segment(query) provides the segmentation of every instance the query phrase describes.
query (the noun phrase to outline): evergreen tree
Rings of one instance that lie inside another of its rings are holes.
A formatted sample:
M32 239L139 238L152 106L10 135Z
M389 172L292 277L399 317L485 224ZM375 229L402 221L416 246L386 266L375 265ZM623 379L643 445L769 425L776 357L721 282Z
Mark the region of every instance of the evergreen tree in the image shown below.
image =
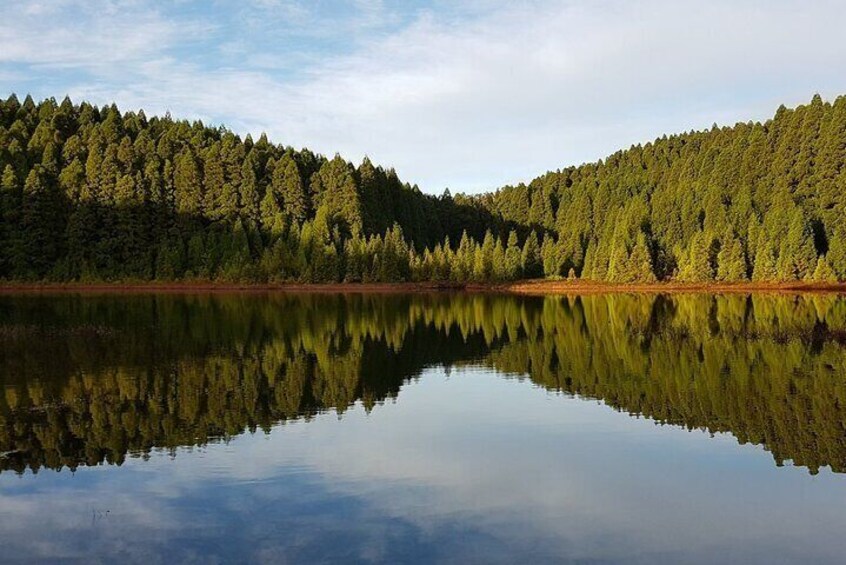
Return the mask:
M815 268L810 280L817 282L834 283L838 281L837 276L827 261L825 256L819 256Z
M322 210L329 224L333 226L338 225L342 233L348 235L362 232L362 217L358 190L352 168L348 163L336 155L334 159L325 163L313 178L311 189L318 211Z
M714 280L714 274L710 259L711 249L711 243L708 235L700 231L693 236L679 273L679 280L687 282L707 282Z
M505 253L505 277L509 280L515 280L522 275L522 254L518 242L518 237L515 231L511 230L508 237Z
M631 282L644 283L651 283L657 281L653 270L651 258L645 234L640 232L637 237L636 243L632 250L630 257L628 259L628 266Z
M60 251L60 242L56 236L64 231L60 226L60 213L59 204L49 179L39 166L31 170L25 182L23 190L21 225L22 252L26 260L26 266L23 274L25 278L43 279L51 269Z
M184 150L176 157L174 173L174 184L176 211L181 214L192 215L199 214L202 210L201 201L202 197L200 175L195 158L189 150Z
M810 226L800 209L795 208L791 216L786 238L782 240L776 268L778 279L783 280L800 280L811 276L815 267L817 259L813 233Z
M742 247L739 240L729 231L723 239L720 250L717 256L717 280L724 281L742 281L747 279L747 269Z
M20 232L19 215L21 196L21 190L12 165L6 165L0 178L0 277L11 277L23 267L25 260L24 251L21 247L23 240Z
M828 252L826 255L826 262L830 265L838 280L846 280L846 231L840 227L842 223L838 222L829 237L829 243Z
M757 282L768 282L775 281L778 276L775 260L771 245L764 232L761 232L760 238L757 247L757 252L755 258L752 279Z
M256 151L249 153L243 164L241 172L240 197L240 217L251 227L259 226L261 222L261 215L260 206L261 200L256 172L258 167Z
M533 229L527 237L522 250L522 269L523 275L527 278L537 278L543 275L543 266L537 234Z

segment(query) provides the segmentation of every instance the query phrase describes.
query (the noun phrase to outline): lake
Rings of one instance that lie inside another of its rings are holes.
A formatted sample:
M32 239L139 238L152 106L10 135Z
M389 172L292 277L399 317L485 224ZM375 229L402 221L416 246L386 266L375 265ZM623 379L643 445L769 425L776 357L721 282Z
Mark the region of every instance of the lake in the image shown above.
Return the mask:
M843 563L846 544L846 298L829 295L603 295L532 297L486 294L168 294L0 295L0 561L163 563L188 562L699 563Z

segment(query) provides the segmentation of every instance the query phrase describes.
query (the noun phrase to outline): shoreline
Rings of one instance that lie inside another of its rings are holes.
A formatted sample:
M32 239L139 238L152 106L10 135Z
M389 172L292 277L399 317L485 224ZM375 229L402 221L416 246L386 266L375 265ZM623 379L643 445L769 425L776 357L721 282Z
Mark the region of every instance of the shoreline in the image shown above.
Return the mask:
M798 281L787 283L767 283L749 282L727 283L690 283L668 282L641 284L621 284L586 281L522 280L508 283L470 283L464 284L428 282L364 283L230 283L203 281L166 282L52 283L0 283L0 294L33 293L271 293L279 292L296 293L319 293L384 294L452 292L475 293L493 293L523 295L630 294L667 294L690 293L728 294L757 293L798 294L846 294L846 283L815 283Z

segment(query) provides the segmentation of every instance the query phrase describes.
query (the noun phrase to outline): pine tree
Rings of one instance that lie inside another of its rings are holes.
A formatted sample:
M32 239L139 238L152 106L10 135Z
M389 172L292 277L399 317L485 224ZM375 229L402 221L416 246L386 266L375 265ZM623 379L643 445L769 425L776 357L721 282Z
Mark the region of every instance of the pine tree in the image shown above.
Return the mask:
M278 195L274 190L269 186L260 204L260 214L262 226L269 236L271 241L278 239L284 232L287 225L286 219Z
M811 276L817 261L817 255L814 243L814 237L810 226L800 209L796 208L791 215L790 222L786 237L781 243L779 255L776 267L777 275L780 280L800 280Z
M632 250L630 257L628 259L628 267L630 274L629 278L632 282L645 283L651 283L657 281L653 270L651 258L645 234L640 232L637 237L636 243Z
M541 253L544 275L548 278L558 278L560 277L564 262L563 258L562 245L554 239L550 234L544 237L541 247Z
M199 214L202 210L201 202L202 198L200 176L196 161L190 151L184 150L176 157L174 173L174 184L176 211L182 214L191 215Z
M523 276L527 278L537 278L542 276L543 272L543 266L537 234L534 230L531 230L524 244L522 251L522 268Z
M522 271L522 254L518 244L518 238L515 231L511 229L507 242L505 253L505 277L509 280L515 280L521 277Z
M839 222L829 236L829 245L826 260L834 272L838 280L846 280L846 230L842 229Z
M21 190L12 165L6 165L0 178L0 277L10 277L24 265L25 259L22 247L22 234L20 233L19 214L21 198Z
M250 152L245 160L241 170L240 199L240 216L250 229L260 226L261 220L260 206L261 200L256 172L258 165L256 162L257 158L255 152Z
M224 187L226 183L223 164L221 159L219 143L214 143L205 153L203 157L203 177L204 209L210 218L214 219L229 218L233 217L238 208L237 194L233 197L231 189L224 192Z
M753 274L752 279L757 282L771 282L777 280L778 275L774 255L772 251L772 247L764 232L761 232L754 263Z
M723 239L721 247L717 257L717 280L724 281L742 281L747 279L747 269L740 241L729 231Z
M618 229L615 233L615 236L611 242L611 252L606 276L608 281L621 283L632 282L632 271L629 265L629 252L625 237L622 233L623 230Z
M22 249L26 262L25 272L21 273L25 278L43 279L52 267L60 251L57 235L65 232L60 226L60 212L54 191L42 168L38 166L31 170L24 184L21 221Z
M819 256L814 271L810 279L815 282L836 283L838 280L837 276L827 261L825 256Z
M496 238L493 251L492 260L492 271L491 276L494 281L499 282L507 280L509 277L507 266L506 250L501 239Z
M337 155L334 159L325 163L313 178L311 189L315 203L322 211L330 225L339 227L343 234L362 233L362 220L360 200L352 167Z
M681 268L679 275L679 280L686 282L706 282L714 280L714 274L710 259L711 250L710 239L704 232L697 232L693 237L685 257L685 261Z

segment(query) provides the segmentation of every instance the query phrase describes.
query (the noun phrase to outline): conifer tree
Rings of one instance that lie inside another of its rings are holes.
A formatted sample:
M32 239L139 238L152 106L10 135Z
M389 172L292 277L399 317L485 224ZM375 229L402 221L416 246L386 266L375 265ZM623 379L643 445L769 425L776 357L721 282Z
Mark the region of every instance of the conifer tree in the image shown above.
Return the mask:
M515 231L511 230L508 237L505 253L505 277L509 280L515 280L522 275L522 253L518 244L518 237Z
M194 215L202 212L201 201L202 196L199 170L194 157L189 150L184 150L176 157L174 173L174 186L176 210L180 213L188 215Z
M622 230L618 229L614 238L611 242L611 253L608 263L607 280L611 282L620 282L618 283L632 282L632 270L629 265L629 251L627 247L625 236L621 234Z
M12 277L25 261L21 247L22 241L21 234L19 230L19 215L21 196L21 191L12 165L6 165L0 178L0 277Z
M684 258L684 262L681 266L679 274L679 280L687 282L707 282L714 279L714 274L710 259L711 250L710 239L705 233L700 231L693 235L690 245Z
M496 238L492 256L492 279L497 282L505 281L509 279L509 274L507 268L506 250L501 239Z
M841 229L842 221L836 224L829 237L829 244L828 251L826 255L826 261L834 272L838 280L846 280L846 230Z
M740 241L729 231L723 239L721 247L717 257L717 280L724 281L742 281L747 279L747 269Z
M360 200L356 183L351 166L337 155L334 159L325 163L313 178L311 189L317 207L322 210L328 222L333 226L339 225L343 234L362 233L362 220Z
M540 249L537 234L534 230L531 230L524 244L522 251L522 267L523 275L527 278L537 278L543 275L543 270L542 259L540 255Z
M819 256L813 273L809 280L816 282L834 283L838 281L837 276L827 261L825 256Z
M752 279L757 282L771 282L777 280L778 274L774 255L772 251L772 246L766 236L765 232L762 231L759 240L753 268L753 275Z
M307 218L309 211L309 199L298 166L291 152L286 152L276 164L273 170L271 182L271 190L281 204L284 212L292 222L300 224Z
M814 243L813 233L810 226L800 209L795 208L791 216L786 238L782 241L776 267L777 275L780 280L800 280L811 276L816 265L817 255Z
M552 235L546 235L541 246L541 255L542 259L544 276L551 278L558 278L561 274L564 262L562 245L554 239Z
M24 184L23 195L21 225L22 253L26 261L24 277L40 279L46 276L52 267L59 252L59 241L56 236L64 231L60 226L60 212L55 194L43 169L36 167L31 170Z
M643 283L651 283L656 281L651 258L645 234L641 231L637 236L636 242L628 259L628 267L630 274L629 278L632 282Z
M261 219L260 205L261 200L256 172L258 166L256 152L250 152L244 161L241 171L240 198L240 217L245 221L248 228L254 228L260 225Z
M221 159L219 143L215 143L205 151L203 158L203 180L204 208L211 219L232 218L238 209L237 194L232 195L231 184L228 191L224 191L225 180L223 163Z

